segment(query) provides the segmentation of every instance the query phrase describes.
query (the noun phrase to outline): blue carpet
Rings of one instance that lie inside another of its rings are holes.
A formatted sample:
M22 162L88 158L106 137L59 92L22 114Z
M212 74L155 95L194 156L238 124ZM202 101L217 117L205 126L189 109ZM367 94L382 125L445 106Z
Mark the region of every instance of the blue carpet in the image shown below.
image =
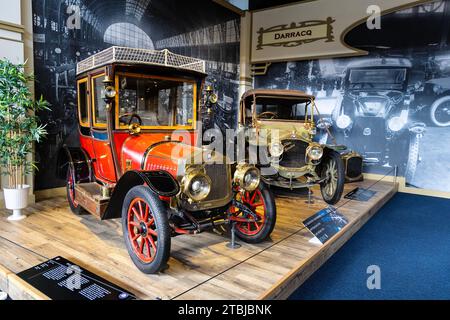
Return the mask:
M295 292L291 295L290 300L303 300L380 299L384 300L395 299L450 299L450 200L404 194L399 193L387 204L356 234L352 238ZM378 265L381 270L381 290L368 290L366 283L368 278L367 269L371 265Z

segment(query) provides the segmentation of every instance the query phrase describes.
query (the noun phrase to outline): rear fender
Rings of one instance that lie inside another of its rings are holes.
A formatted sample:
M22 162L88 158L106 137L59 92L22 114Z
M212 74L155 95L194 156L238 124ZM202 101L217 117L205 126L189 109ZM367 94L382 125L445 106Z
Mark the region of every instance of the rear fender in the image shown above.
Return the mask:
M102 216L102 220L120 218L124 199L129 190L136 186L145 185L149 187L153 192L162 197L172 197L176 195L180 192L180 187L177 181L166 171L128 171L119 180L115 187L107 208Z
M81 148L77 147L67 147L65 144L60 151L58 156L57 169L57 176L62 179L66 179L66 174L68 169L71 168L75 174L75 181L78 183L82 182L82 183L94 181L92 168L91 161L86 151Z

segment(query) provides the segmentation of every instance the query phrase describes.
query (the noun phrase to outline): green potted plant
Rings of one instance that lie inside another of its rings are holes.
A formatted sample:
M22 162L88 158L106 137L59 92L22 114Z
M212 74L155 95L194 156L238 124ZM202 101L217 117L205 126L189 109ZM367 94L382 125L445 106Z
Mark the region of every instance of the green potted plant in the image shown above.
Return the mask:
M42 137L46 135L45 126L39 124L39 120L36 115L36 111L47 109L49 104L42 97L38 100L35 100L29 86L34 80L34 76L26 74L24 70L24 64L14 64L7 60L0 60L0 165L3 175L8 176L8 185L3 188L6 208L14 211L9 220L20 220L26 217L22 214L21 210L27 207L30 186L26 184L26 176L34 171L35 165L30 156L33 149L33 142L39 142Z

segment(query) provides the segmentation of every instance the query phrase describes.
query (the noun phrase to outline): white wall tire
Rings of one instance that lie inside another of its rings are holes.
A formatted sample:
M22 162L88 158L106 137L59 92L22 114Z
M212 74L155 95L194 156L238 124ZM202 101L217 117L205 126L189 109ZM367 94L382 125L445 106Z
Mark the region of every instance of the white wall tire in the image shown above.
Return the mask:
M420 140L418 136L413 134L410 138L410 143L409 147L408 158L405 170L405 178L407 183L411 183L413 181L417 168L417 167L419 160L420 144Z
M447 103L448 105L448 109L450 110L450 96L445 96L438 99L432 104L430 111L430 117L433 124L439 127L446 127L450 126L450 111L448 111L447 111L449 115L449 121L443 121L437 117L437 112L439 111L438 109L443 107L443 104Z

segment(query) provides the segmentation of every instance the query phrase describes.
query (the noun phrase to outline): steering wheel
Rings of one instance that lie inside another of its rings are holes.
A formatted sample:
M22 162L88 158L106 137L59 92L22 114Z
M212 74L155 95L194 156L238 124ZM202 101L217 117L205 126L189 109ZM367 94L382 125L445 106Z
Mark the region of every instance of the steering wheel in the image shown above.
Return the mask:
M119 121L124 122L123 119L123 118L130 117L130 119L128 121L128 126L129 126L133 123L133 119L137 119L138 121L139 126L142 126L142 119L138 114L134 113L127 113L120 116Z
M258 115L258 118L262 118L273 119L278 117L277 113L269 111L265 111L267 112L263 112Z

